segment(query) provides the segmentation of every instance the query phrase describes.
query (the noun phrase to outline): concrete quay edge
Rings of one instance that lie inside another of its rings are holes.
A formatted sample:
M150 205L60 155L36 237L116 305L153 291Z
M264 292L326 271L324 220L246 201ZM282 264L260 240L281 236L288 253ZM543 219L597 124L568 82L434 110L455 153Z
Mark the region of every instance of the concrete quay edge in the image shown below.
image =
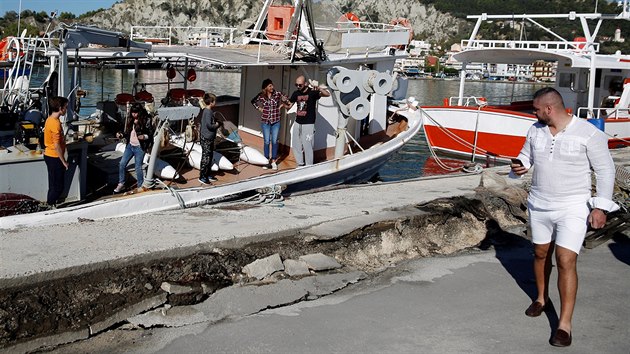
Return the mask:
M418 214L412 206L440 198L473 194L481 179L481 175L460 174L396 182L349 186L345 188L287 197L283 207L261 206L236 210L226 208L221 204L196 208L89 222L14 230L0 234L0 288L30 284L96 270L139 263L166 257L178 257L211 250L215 248L237 248L251 243L299 234L333 237L335 228L341 234L370 223ZM487 169L507 176L508 166ZM522 183L519 179L511 183Z

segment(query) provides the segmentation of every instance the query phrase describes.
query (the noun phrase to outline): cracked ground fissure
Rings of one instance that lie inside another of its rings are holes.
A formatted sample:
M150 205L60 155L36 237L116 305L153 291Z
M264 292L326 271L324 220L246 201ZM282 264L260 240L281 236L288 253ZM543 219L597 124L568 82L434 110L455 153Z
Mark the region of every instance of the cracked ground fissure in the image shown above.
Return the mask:
M93 327L132 306L165 294L159 285L165 282L190 286L195 290L185 294L167 294L165 301L171 307L201 303L218 290L235 284L257 286L262 283L243 277L242 268L255 260L277 253L283 259L296 259L305 254L322 253L333 257L343 265L342 269L330 272L349 272L359 270L372 274L404 260L435 255L448 255L476 247L485 247L497 243L505 243L522 237L503 231L513 227L522 227L524 223L524 197L509 201L502 195L486 190L478 190L474 197L457 197L437 200L417 206L421 212L409 213L401 211L399 217L363 226L333 239L320 239L297 234L231 248L227 246L178 258L166 258L118 267L90 271L82 274L11 288L0 289L0 349L46 337L89 329L86 336L95 335ZM282 273L276 273L268 281L273 283L290 276ZM105 329L127 322L123 319L115 321ZM161 306L164 301L157 301L153 307Z

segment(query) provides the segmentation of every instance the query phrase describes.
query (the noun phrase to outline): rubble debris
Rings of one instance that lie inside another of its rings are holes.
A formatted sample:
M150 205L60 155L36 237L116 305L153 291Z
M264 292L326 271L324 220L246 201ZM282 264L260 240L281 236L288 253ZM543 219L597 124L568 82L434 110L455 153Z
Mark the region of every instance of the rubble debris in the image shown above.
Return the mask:
M296 277L301 276L310 275L310 271L306 262L301 260L297 261L297 260L288 259L284 261L284 270L286 274L292 277Z
M193 291L193 288L189 286L184 286L168 282L162 282L160 288L169 294L182 294L189 293Z
M166 306L141 314L137 315L127 319L129 323L137 327L144 328L148 328L160 326L169 327L180 327L205 322L209 320L202 312L190 306L177 306L170 308Z
M117 312L113 315L99 322L89 325L89 334L93 335L109 328L115 324L125 321L129 317L133 315L147 311L163 304L166 302L167 298L166 294L161 294L127 307Z
M332 293L367 277L366 272L356 271L349 273L341 273L320 275L294 280L285 279L275 283L262 286L250 285L236 285L222 289L200 304L188 306L178 306L167 309L167 307L157 309L132 317L127 320L130 324L140 328L161 327L178 327L205 322L215 322L228 318L232 318L254 314L266 309L278 307L294 303L307 298L313 300Z
M315 253L317 254L312 254L301 256L300 255L299 259L307 264L309 268L315 271L321 271L341 268L343 266L337 262L334 258L325 255L321 253Z
M260 280L272 274L277 271L281 271L284 270L284 266L280 257L277 253L262 259L259 259L243 267L243 273L250 277L259 279Z

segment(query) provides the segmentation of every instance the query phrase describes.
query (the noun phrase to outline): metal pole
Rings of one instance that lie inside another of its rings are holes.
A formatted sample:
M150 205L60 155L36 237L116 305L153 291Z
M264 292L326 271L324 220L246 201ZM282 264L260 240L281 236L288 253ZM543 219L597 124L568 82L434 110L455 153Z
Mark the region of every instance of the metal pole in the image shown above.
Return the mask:
M20 0L19 2L19 6L18 19L17 32L16 37L19 37L20 35L20 29L21 15L22 1Z

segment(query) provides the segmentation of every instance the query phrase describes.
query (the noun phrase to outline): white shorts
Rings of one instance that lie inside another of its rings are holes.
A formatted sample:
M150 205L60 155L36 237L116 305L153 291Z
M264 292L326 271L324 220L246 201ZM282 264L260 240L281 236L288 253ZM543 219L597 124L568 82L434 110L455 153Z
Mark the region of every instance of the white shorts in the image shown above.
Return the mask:
M532 242L535 244L547 244L553 241L559 246L569 249L578 254L584 241L587 229L587 220L590 212L586 202L578 204L568 205L564 208L559 210L535 210L528 204L529 214L529 218L532 235Z

